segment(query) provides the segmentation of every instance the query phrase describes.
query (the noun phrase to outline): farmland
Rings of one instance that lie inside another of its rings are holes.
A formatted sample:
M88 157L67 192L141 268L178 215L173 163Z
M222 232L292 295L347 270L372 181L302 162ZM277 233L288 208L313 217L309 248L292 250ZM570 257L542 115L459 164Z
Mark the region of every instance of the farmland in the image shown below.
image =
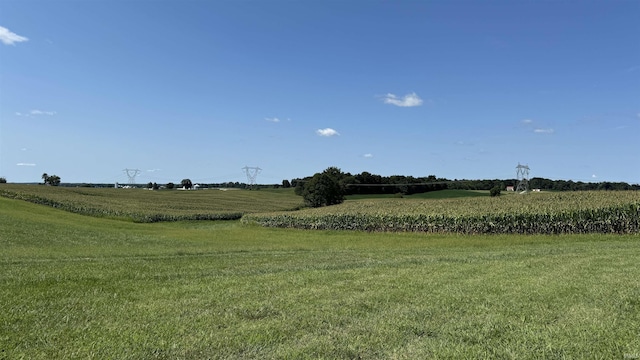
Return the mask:
M639 234L476 235L412 232L375 232L268 228L254 225L252 221L184 221L137 223L127 216L93 216L0 196L0 323L0 358L33 359L72 358L164 359L399 358L632 358L640 354L640 266ZM286 191L237 191L160 192L120 189L55 189L41 185L19 189L0 186L29 199L29 194L64 204L78 204L99 209L134 204L128 214L141 212L188 215L175 208L193 203L200 213L243 213L247 218L298 206L299 198ZM359 200L319 211L356 208L364 201L368 212L401 205L403 211L437 211L448 207L446 201L460 201L458 213L465 215L487 206L519 208L517 195L500 197L416 200L405 199ZM554 199L562 210L574 210L588 202L593 210L634 203L634 194L608 192L610 199L564 198L537 198L528 203L529 208L540 207ZM217 208L213 196L248 200ZM289 213L317 216L315 210L305 209Z
M351 201L335 206L293 212L249 215L242 219L247 222L253 221L265 226L331 230L393 231L407 231L474 234L485 233L552 234L575 233L640 233L640 192L634 191L607 192L601 191L585 191L583 192L533 193L522 196L514 195L491 198L487 196L444 199L417 200L413 199L370 199Z
M86 215L132 220L136 222L147 222L189 220L227 220L238 219L246 213L296 209L302 205L302 200L290 191L267 190L253 191L242 191L232 190L228 191L212 190L186 191L149 191L138 189L90 188L78 187L74 188L13 184L4 184L0 188L0 196L9 197L58 208L68 211Z

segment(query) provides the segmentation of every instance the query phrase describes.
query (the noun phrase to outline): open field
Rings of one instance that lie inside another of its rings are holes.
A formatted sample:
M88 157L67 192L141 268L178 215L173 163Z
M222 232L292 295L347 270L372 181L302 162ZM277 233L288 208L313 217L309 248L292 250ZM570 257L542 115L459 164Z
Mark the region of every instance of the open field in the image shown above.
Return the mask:
M292 189L248 191L195 190L187 191L169 190L151 191L140 189L131 189L68 187L58 187L35 185L11 184L1 184L0 189L0 196L24 200L86 215L132 220L138 222L147 222L189 220L222 220L237 219L247 213L296 209L302 206L302 199L294 194Z
M252 214L243 217L244 222L255 222L264 226L305 229L420 232L444 233L483 234L508 233L527 234L602 233L640 233L640 191L582 191L580 192L531 193L524 195L514 194L492 198L487 196L480 197L416 199L367 199L345 202L339 205L293 212L264 213Z
M148 224L84 216L0 196L0 358L13 359L93 358L156 359L399 358L531 358L620 359L640 356L640 239L639 235L473 236L410 233L374 233L261 228L233 222L189 221Z

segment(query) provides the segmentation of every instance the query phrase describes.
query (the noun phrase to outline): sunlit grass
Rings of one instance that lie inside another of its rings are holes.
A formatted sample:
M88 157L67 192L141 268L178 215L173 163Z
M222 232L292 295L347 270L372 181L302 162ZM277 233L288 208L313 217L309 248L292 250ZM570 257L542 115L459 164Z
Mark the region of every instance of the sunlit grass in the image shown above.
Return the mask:
M82 216L0 197L0 345L0 358L14 359L91 358L145 359L204 358L327 358L619 358L640 352L640 266L640 237L633 235L511 236L471 236L374 233L272 229L242 225L237 222L187 222L140 224Z
M0 196L19 199L62 209L68 211L91 216L133 220L137 222L155 222L159 221L237 219L247 213L271 211L282 211L296 209L302 206L302 198L294 194L293 189L267 190L244 190L222 191L216 189L191 191L169 190L152 191L143 189L116 189L112 188L56 187L37 185L13 184L0 184Z

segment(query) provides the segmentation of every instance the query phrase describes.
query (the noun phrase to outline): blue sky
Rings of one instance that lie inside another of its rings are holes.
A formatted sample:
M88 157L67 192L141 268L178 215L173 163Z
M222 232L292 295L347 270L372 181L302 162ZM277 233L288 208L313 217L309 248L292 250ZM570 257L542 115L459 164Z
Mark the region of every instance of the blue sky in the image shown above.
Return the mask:
M204 183L247 180L241 168L259 166L258 183L279 183L284 179L308 176L334 165L346 172L476 179L515 178L517 163L528 164L531 176L580 181L622 181L640 184L640 1L255 1L5 1L0 2L0 174L10 182L36 182L44 172L60 176L63 182L126 183L125 168L142 170L136 182L177 182L185 178Z

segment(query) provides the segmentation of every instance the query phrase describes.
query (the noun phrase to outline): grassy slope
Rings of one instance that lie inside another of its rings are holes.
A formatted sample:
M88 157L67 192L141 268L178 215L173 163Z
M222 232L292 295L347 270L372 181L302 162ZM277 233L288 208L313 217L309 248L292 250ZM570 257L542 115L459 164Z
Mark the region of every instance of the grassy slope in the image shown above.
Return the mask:
M237 219L241 214L270 211L283 211L297 208L302 205L302 199L294 194L293 189L248 191L249 190L234 190L230 191L210 190L187 191L171 190L151 191L140 189L86 188L74 188L16 184L1 184L0 195L12 197L16 194L35 203L54 202L58 207L74 212L99 216L124 219L132 219L143 222L152 222L156 219L187 219L204 215L235 214Z
M23 202L0 198L0 309L0 358L52 359L57 358L401 358L617 358L640 353L640 277L638 236L428 236L417 234L373 234L353 232L319 232L245 227L235 222L187 222L140 224L81 216Z

